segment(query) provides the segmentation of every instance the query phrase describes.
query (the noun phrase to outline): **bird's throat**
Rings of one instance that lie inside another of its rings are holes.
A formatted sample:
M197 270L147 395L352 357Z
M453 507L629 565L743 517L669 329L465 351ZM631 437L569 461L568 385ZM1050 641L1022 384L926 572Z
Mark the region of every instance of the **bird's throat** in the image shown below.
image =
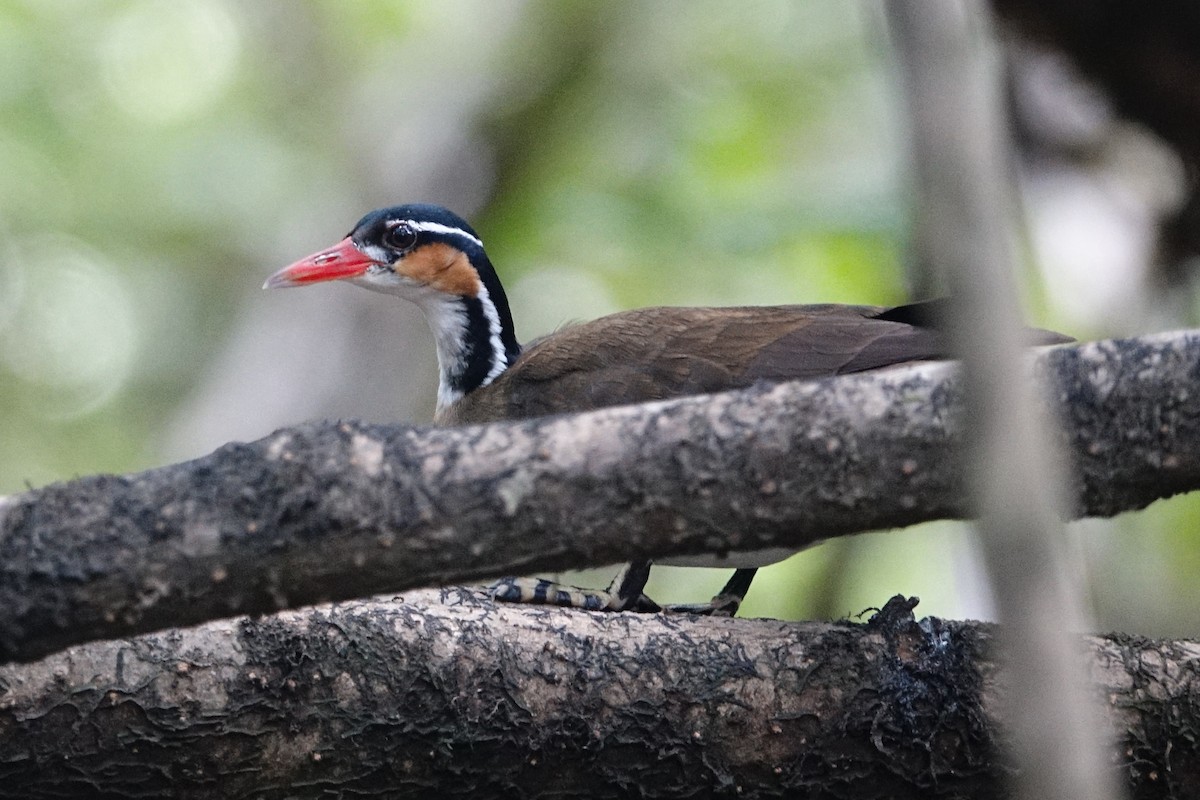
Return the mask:
M439 295L426 297L421 305L435 338L439 369L437 411L439 415L467 394L491 383L514 361L519 353L507 308L498 309L485 287L474 297Z

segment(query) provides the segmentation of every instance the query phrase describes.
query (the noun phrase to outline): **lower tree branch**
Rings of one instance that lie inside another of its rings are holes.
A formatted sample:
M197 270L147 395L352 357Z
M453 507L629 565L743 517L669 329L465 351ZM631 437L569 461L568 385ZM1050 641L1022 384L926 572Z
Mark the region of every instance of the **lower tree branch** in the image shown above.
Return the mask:
M285 429L253 444L231 444L202 459L127 476L94 476L0 499L0 661L36 658L70 644L292 606L501 575L567 569L646 557L789 546L799 549L832 536L966 515L959 429L960 385L952 364L927 364L880 372L554 418L450 429L323 422ZM1055 349L1039 355L1035 366L1063 424L1064 449L1074 461L1073 514L1109 516L1200 486L1200 334L1184 333Z
M1004 727L994 716L1005 686L993 657L993 626L911 617L912 602L895 597L870 624L807 623L594 613L497 605L463 591L415 593L403 601L354 602L77 647L35 663L0 668L0 797L319 797L324 792L395 797L458 796L489 798L620 796L634 775L643 796L1001 797L1008 768L999 755ZM1193 701L1200 686L1200 650L1195 643L1108 636L1082 639L1106 713L1112 769L1137 797L1198 796L1200 779Z

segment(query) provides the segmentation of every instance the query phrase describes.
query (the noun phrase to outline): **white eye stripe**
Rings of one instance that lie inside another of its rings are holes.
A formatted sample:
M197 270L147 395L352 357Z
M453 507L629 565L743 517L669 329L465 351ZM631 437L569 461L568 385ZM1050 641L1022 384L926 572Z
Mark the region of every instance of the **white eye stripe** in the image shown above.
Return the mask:
M407 221L413 230L426 232L460 236L472 242L482 248L483 244L477 237L459 228L445 225L440 223L423 221Z

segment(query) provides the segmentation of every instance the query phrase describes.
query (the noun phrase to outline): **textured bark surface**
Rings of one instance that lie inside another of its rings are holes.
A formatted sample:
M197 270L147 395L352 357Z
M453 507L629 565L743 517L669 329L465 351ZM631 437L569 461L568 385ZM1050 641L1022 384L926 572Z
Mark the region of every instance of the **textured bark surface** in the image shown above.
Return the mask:
M990 654L994 629L981 623L912 620L911 603L896 598L872 624L806 623L595 613L503 606L452 591L416 593L404 601L357 602L76 647L34 663L0 668L0 797L320 797L325 793L393 797L464 796L490 798L623 796L633 790L647 797L1002 797L1006 770L995 754L1001 736L992 712L1003 689ZM1136 797L1198 796L1200 779L1193 698L1200 687L1200 644L1108 636L1084 640L1114 739L1112 766Z
M636 557L808 545L822 538L965 515L957 417L961 395L952 365L932 365L519 423L449 429L330 423L287 428L253 444L231 444L202 459L127 476L95 476L0 499L0 661L35 658L70 644L292 606L480 578L608 564ZM1200 486L1200 334L1175 334L1052 350L1037 359L1064 424L1066 445L1076 467L1072 497L1076 515L1113 515Z

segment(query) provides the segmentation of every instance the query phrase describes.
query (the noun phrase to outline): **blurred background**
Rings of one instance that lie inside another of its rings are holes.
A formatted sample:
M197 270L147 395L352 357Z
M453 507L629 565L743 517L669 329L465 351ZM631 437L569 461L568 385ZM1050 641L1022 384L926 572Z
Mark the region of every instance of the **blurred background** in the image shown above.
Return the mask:
M272 270L341 238L362 214L378 206L417 201L444 203L474 222L507 285L521 340L612 311L653 304L894 303L936 292L905 257L911 216L904 107L880 4L842 0L538 1L357 0L353 3L210 0L0 0L0 495L96 472L127 472L202 455L231 439L251 440L313 417L428 422L437 385L432 342L416 307L343 285L269 294L258 287ZM1187 171L1169 146L1122 116L1053 49L1010 33L1005 48L1025 259L1020 268L1030 322L1091 339L1198 325L1197 297L1181 253L1164 254L1159 230L1187 201ZM900 593L922 597L919 613L989 619L988 587L966 524L940 523L830 542L760 573L744 608L747 615L820 618L850 616ZM1154 635L1200 635L1200 498L1193 494L1112 520L1073 523L1071 538L1089 579L1096 627ZM723 584L727 572L659 568L647 592L660 601L702 601ZM603 586L611 571L588 576Z

